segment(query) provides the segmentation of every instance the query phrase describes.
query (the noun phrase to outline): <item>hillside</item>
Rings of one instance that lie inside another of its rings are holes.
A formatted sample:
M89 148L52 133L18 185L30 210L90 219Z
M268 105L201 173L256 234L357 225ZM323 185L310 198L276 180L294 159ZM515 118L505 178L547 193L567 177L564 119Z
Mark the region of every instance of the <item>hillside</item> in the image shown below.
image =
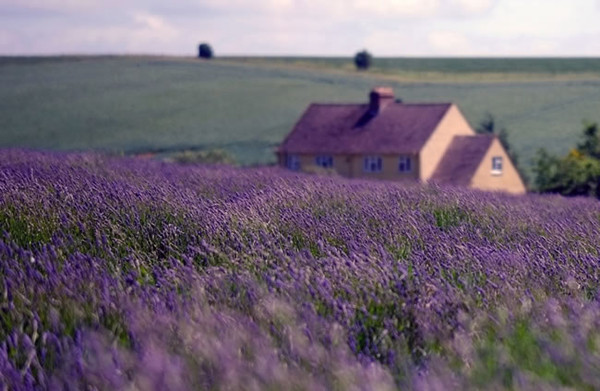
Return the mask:
M507 128L513 145L526 169L537 148L546 147L552 152L564 153L578 140L582 120L599 121L597 109L600 105L600 79L597 59L378 59L372 71L361 73L353 70L349 59L271 58L227 58L208 62L190 58L105 56L97 57L0 58L0 146L69 150L100 150L129 154L155 152L166 154L187 149L227 149L241 165L272 163L275 159L272 149L284 138L310 102L364 102L370 89L376 85L387 84L393 86L397 96L409 102L456 102L474 127L489 112L495 116L498 126Z
M546 196L515 197L430 186L403 187L393 183L352 181L338 178L297 175L274 168L250 169L187 166L90 154L66 154L3 150L0 154L0 385L9 389L47 388L150 389L432 389L514 388L525 389L600 389L600 331L599 278L600 207L597 201Z
M515 57L511 58L443 57L375 57L372 65L369 69L369 74L410 82L463 82L486 81L505 82L578 80L600 79L600 58L583 57L579 58L565 58ZM224 57L226 61L256 65L293 67L352 73L357 73L352 58L340 57Z

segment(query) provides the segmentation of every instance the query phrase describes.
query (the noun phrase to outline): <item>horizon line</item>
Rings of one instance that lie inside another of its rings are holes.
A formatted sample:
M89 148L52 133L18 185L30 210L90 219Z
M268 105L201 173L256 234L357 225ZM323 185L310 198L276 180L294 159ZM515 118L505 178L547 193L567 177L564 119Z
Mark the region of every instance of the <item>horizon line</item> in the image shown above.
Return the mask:
M600 59L600 55L518 55L514 54L498 55L420 55L405 54L403 55L378 55L371 53L374 59L397 59L401 58L410 59ZM165 57L188 58L198 58L197 54L149 53L125 53L121 52L77 53L62 53L59 52L55 53L30 53L8 54L0 53L0 58L43 58L62 57L66 58L71 57ZM213 59L226 58L295 58L352 59L355 55L299 54L268 54L260 53L256 54L240 53L215 54Z

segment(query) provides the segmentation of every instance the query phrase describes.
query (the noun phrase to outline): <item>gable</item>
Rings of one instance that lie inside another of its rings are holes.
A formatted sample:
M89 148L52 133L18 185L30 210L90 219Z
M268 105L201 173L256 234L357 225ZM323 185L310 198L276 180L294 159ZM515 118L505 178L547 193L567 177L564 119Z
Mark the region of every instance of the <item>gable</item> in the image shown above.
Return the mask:
M511 160L498 139L491 135L475 135L471 136L456 136L430 179L437 183L458 186L467 186L482 190L504 191L516 194L522 194L526 192L526 188ZM493 157L501 157L503 168L501 172L495 172L492 168L492 161Z
M420 158L421 166L420 179L425 181L430 180L441 160L452 143L455 136L473 136L475 133L456 105L452 105L449 109L420 152Z
M473 135L469 136L455 136L440 161L431 178L431 180L441 184L449 184L459 186L469 186L476 172L483 163L484 158L488 152L494 140L494 136L488 135Z
M469 185L474 188L482 190L503 191L515 194L521 194L525 193L527 189L518 172L512 162L506 151L502 146L499 140L495 138L483 158L472 177ZM492 157L502 157L502 172L494 172L492 169Z
M304 113L292 131L286 138L279 148L278 152L303 154L314 153L347 154L377 153L381 154L404 153L417 153L427 141L451 106L450 104L406 104L394 102L388 105L381 112L371 113L368 104L312 104Z

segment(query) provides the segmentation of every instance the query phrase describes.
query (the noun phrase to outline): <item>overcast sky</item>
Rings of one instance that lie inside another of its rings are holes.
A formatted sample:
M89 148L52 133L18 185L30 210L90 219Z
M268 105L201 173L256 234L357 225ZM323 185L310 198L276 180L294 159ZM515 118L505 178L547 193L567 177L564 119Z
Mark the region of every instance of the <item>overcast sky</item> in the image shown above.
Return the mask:
M158 54L195 55L198 42L209 42L217 55L315 55L348 56L365 47L376 56L600 56L600 0L0 0L0 54Z

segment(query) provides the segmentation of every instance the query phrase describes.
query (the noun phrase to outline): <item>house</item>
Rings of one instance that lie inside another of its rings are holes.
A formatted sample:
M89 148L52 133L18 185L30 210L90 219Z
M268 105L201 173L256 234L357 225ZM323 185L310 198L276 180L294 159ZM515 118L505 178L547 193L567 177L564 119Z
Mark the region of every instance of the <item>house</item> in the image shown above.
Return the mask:
M407 180L464 186L485 190L496 190L519 194L526 191L525 185L497 137L490 135L479 135L475 133L456 105L449 103L420 104L404 103L395 99L392 88L379 87L370 92L369 104L311 104L276 151L279 164L293 170L310 171L317 167L336 171L340 175L352 178L371 178L393 180Z

